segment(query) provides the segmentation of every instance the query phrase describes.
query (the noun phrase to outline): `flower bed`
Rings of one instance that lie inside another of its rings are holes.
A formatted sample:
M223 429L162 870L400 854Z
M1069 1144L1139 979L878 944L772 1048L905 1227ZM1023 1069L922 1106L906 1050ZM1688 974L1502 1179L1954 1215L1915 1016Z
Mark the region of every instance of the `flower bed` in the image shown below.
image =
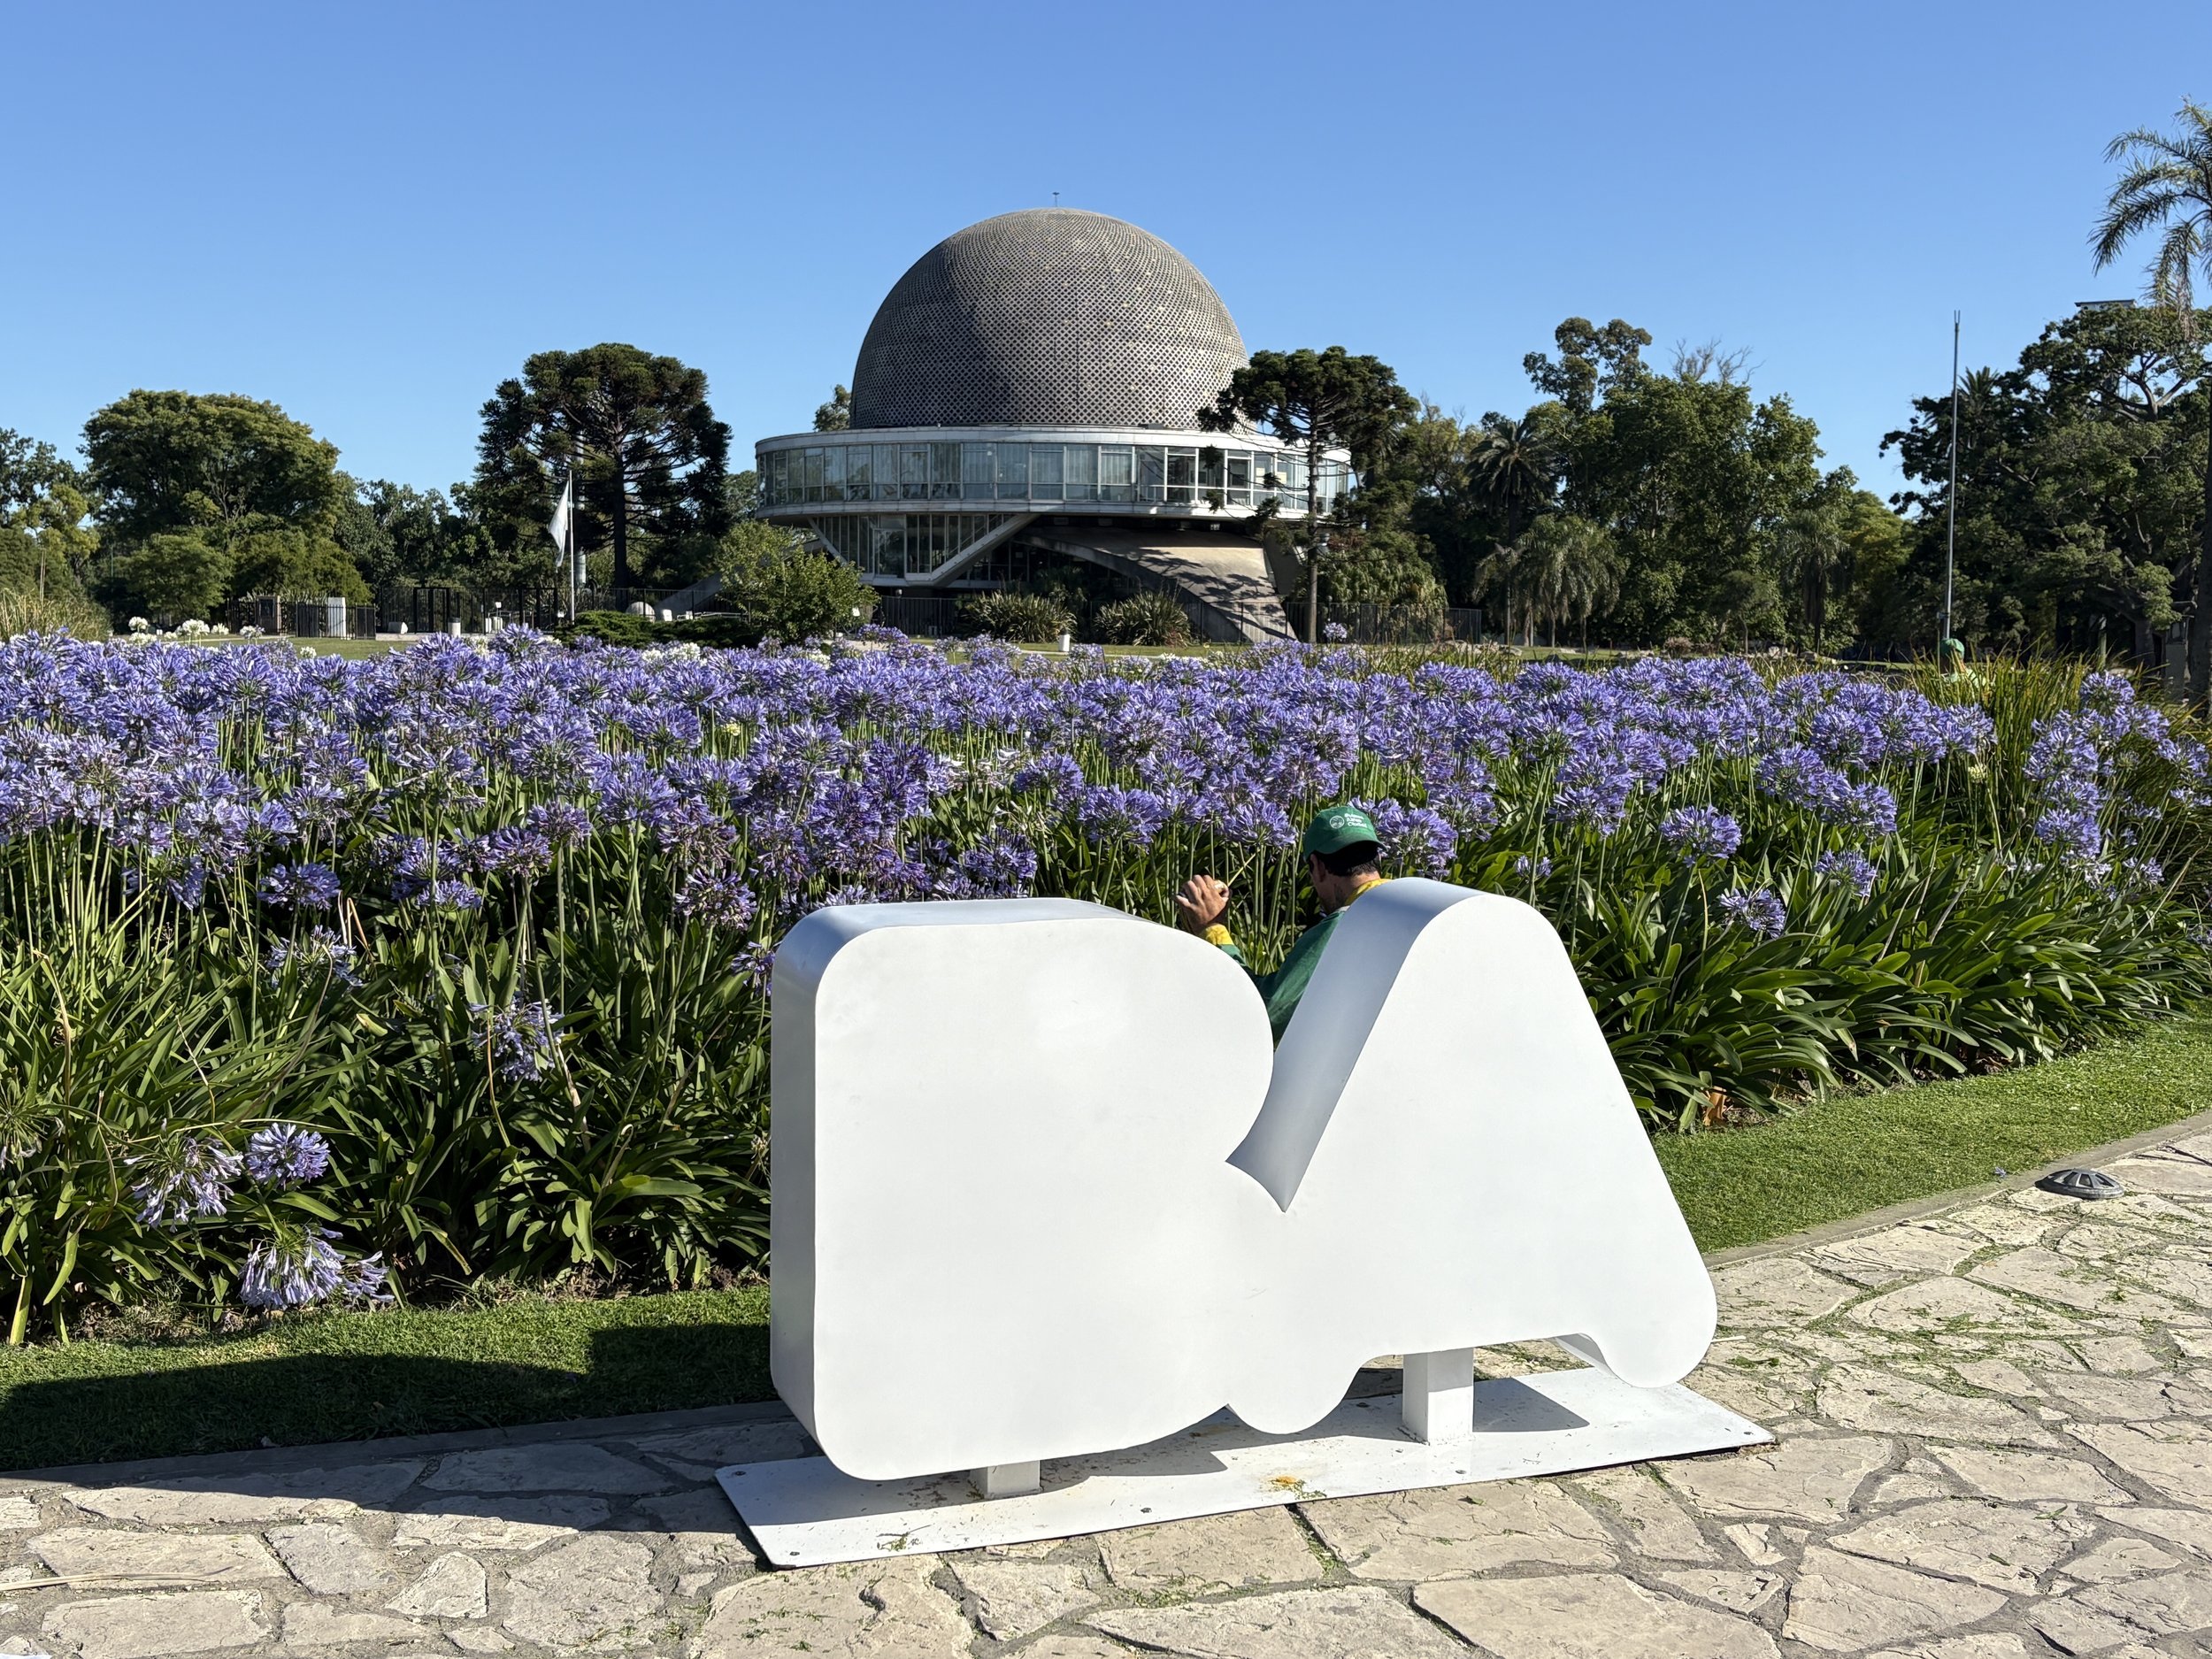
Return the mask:
M1641 661L1597 674L1537 666L1510 677L1413 655L1288 649L1213 660L1025 657L980 647L964 663L902 641L818 654L568 648L514 630L487 642L436 639L365 662L261 649L22 638L0 649L0 1208L17 1338L95 1305L161 1296L296 1305L373 1286L376 1256L402 1290L477 1276L594 1271L695 1285L756 1262L764 1246L765 989L775 940L819 903L1038 892L1087 897L1165 920L1172 888L1194 868L1231 881L1240 933L1266 958L1307 918L1293 848L1305 814L1339 797L1369 804L1400 868L1527 897L1563 929L1640 1109L1667 1128L1762 1112L1824 1084L2029 1060L2197 995L2208 961L2185 873L2207 802L2205 752L2115 677L2016 672L1919 688L1826 672L1772 680L1740 660ZM327 1137L312 1179L233 1182L227 1162L280 1125ZM148 1187L194 1158L210 1199L149 1214Z

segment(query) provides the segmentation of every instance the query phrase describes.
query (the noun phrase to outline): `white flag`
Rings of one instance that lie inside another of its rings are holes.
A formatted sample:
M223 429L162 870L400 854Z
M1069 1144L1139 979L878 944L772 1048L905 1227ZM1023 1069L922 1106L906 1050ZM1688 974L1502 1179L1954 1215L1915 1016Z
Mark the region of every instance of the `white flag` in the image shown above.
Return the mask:
M565 482L564 488L549 526L550 535L565 556L571 549L570 537L573 506L573 482L572 472Z

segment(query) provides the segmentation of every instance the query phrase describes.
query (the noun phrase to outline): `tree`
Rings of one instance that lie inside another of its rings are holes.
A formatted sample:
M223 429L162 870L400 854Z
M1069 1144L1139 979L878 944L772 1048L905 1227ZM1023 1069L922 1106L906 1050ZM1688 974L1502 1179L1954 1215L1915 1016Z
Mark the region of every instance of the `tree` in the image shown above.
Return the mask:
M732 526L720 540L716 565L724 580L719 597L747 621L749 636L794 641L856 628L874 611L876 595L851 566L826 553L808 548L794 534L764 520L745 519Z
M2182 323L2193 344L2196 315L2193 299L2194 268L2200 265L2212 276L2212 110L2186 99L2177 116L2182 128L2171 135L2142 127L2119 135L2107 147L2107 162L2127 161L2125 170L2113 187L2093 235L2095 263L2100 271L2116 261L2139 235L2158 232L2148 285L2153 300ZM2190 671L2193 696L2200 703L2212 704L2212 452L2208 452L2202 481Z
M86 424L84 441L88 472L104 526L124 546L139 544L155 534L206 526L224 536L255 520L329 531L345 491L336 469L338 450L273 404L236 396L137 390L96 412Z
M226 547L205 527L152 534L122 560L121 585L133 602L154 618L175 621L209 618L219 607L230 587L231 560Z
M1600 329L1583 318L1567 318L1554 332L1560 356L1557 362L1537 351L1524 356L1524 371L1538 389L1561 403L1570 416L1578 419L1591 414L1601 396L1609 396L1647 373L1640 351L1652 343L1653 335L1617 318Z
M572 466L578 484L580 541L604 539L611 546L614 588L627 592L634 583L633 541L641 540L657 578L672 583L688 580L712 561L714 542L728 522L724 494L730 434L708 404L706 375L673 357L652 356L628 344L604 343L577 351L545 351L526 359L521 378L503 381L485 405L472 501L492 523L503 552L541 548L538 561L549 569L555 555L544 534L565 473Z
M1378 463L1401 424L1419 411L1415 401L1399 384L1393 371L1373 356L1351 356L1340 345L1322 350L1260 351L1235 373L1212 404L1196 412L1201 429L1226 433L1252 425L1306 450L1307 498L1308 640L1318 640L1319 580L1325 534L1317 506L1323 459L1329 448L1348 448L1356 470L1364 472Z
M0 585L41 596L81 597L99 541L98 533L87 524L90 505L83 476L50 444L0 428Z
M836 384L830 399L818 407L813 417L813 429L818 432L841 431L849 429L851 424L852 396L849 388L841 384Z
M1826 501L1798 509L1785 518L1778 538L1781 565L1802 640L1808 649L1817 654L1827 647L1830 600L1846 591L1852 583L1854 545L1846 533L1839 503Z
M2087 304L2047 326L2010 370L1971 369L1962 379L1959 401L1956 630L1962 640L2017 649L2093 650L2104 641L2106 619L2120 622L2139 660L2152 661L2157 638L2190 591L2201 543L2206 457L2205 354L2191 337L2196 326L2164 310L2124 303ZM1932 645L1940 605L1950 485L1950 396L1947 387L1915 400L1912 424L1886 436L1909 483L1896 505L1912 512L1906 557L1866 597L1861 626L1873 638Z
M328 534L295 526L275 526L246 531L232 538L227 548L229 584L233 593L273 595L288 597L341 596L357 605L370 603L372 591L344 547Z
M226 595L260 589L299 597L336 593L365 598L362 580L334 536L350 484L336 469L338 449L273 404L236 396L137 390L96 412L85 426L86 471L114 565L104 587L118 609L136 608L161 615L212 617Z
M488 534L438 490L420 490L384 479L357 485L354 513L342 517L339 537L373 587L487 580L498 584L509 572L499 569Z

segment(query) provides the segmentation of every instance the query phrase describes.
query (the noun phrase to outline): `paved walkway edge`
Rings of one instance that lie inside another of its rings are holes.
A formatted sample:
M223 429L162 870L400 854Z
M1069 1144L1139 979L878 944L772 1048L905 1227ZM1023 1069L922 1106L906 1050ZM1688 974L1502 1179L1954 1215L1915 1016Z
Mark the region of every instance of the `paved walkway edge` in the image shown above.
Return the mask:
M1719 1268L1746 1261L1790 1253L1879 1231L1978 1200L1985 1200L2032 1187L2045 1175L2060 1168L2095 1166L2212 1129L2212 1110L2185 1118L2121 1140L2062 1155L2060 1158L1998 1179L1911 1200L1790 1234L1704 1254L1708 1268Z

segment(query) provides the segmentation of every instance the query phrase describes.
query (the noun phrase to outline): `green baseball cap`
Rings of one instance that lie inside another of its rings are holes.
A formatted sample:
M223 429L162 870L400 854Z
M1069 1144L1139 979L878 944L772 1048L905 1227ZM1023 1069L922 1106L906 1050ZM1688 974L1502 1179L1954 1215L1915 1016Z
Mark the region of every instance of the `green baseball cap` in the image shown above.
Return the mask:
M1325 809L1312 820L1304 833L1301 845L1302 854L1325 856L1361 843L1379 845L1380 837L1369 813L1355 805L1341 804Z

